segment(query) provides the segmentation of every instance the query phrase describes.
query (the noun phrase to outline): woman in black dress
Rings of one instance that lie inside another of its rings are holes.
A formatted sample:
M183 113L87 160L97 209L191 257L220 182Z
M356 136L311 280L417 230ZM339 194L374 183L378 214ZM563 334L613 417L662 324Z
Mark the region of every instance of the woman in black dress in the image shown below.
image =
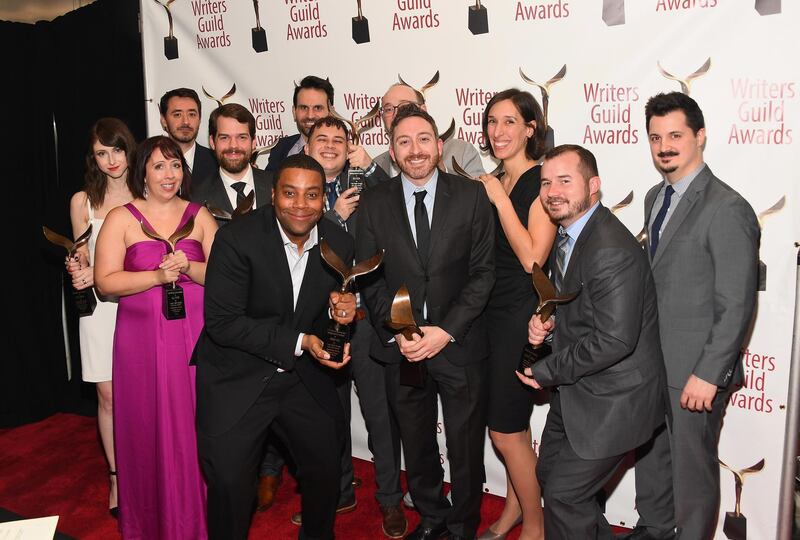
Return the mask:
M534 393L517 379L515 372L527 339L527 323L537 303L530 274L534 263L545 264L554 240L556 227L549 219L539 200L540 167L538 161L545 149L545 125L541 108L531 94L517 89L509 89L495 95L487 104L483 119L484 150L489 150L492 156L502 161L504 173L500 179L490 175L480 177L496 212L496 283L487 308L490 334L490 374L488 423L491 440L503 458L507 475L507 493L505 507L500 517L478 539L500 540L519 523L523 525L520 540L543 539L543 519L539 487L535 473L537 458L531 444L530 417L533 409Z

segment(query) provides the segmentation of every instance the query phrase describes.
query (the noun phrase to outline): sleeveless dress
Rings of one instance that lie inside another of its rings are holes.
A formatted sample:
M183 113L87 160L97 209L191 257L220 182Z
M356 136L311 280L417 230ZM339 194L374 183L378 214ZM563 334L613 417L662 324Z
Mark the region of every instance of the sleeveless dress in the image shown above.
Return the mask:
M94 293L98 300L96 308L92 315L79 318L79 336L83 381L92 383L110 381L112 377L112 352L118 299L114 297L100 297L95 288ZM96 241L104 220L94 216L94 212L87 196L89 223L92 227L92 232L88 243L89 255L89 264L94 267Z
M158 540L163 539L206 539L206 490L198 459L195 424L195 367L188 364L196 341L203 326L203 288L181 273L178 283L184 291L186 319L166 320L162 313L163 292L161 286L120 298L114 346L113 381L114 403L114 427L119 497L120 529L124 539ZM164 242L144 240L127 247L124 263L125 272L156 270L167 250ZM205 258L200 242L183 238L176 247L184 252L189 260L203 262ZM201 205L190 203L184 213L178 228L199 211ZM124 205L140 221L148 222L132 203Z
M496 231L495 263L496 281L487 308L490 352L489 373L489 400L488 427L494 431L505 433L516 433L528 429L534 401L534 391L518 380L515 373L527 340L527 324L538 302L532 283L531 274L525 271L514 252L500 223L496 208L494 208ZM515 211L522 225L527 229L530 206L539 194L540 182L540 166L536 165L525 172L516 183L509 196Z

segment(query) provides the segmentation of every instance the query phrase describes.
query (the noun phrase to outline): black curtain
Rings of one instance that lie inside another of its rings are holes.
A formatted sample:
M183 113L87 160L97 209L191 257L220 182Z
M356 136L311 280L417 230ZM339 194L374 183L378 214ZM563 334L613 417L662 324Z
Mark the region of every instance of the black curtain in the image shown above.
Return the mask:
M79 410L93 394L93 387L81 383L76 317L63 265L65 251L44 241L42 224L71 238L68 210L69 197L82 188L88 129L101 116L114 116L126 121L138 141L145 136L145 103L138 6L136 0L100 0L52 21L33 25L0 21L0 68L4 81L0 86L4 110L1 142L0 177L3 188L4 260L4 334L0 346L3 350L0 366L0 427L9 427L38 420L60 411ZM65 292L72 379L68 380L62 322L62 286Z

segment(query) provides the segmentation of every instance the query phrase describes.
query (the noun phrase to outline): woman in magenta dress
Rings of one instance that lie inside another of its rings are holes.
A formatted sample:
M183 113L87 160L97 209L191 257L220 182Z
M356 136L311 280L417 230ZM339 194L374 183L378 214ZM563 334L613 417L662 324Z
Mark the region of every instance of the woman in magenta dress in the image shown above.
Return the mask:
M207 258L218 225L206 209L181 197L181 185L189 172L177 144L165 137L153 137L143 142L136 151L136 161L132 175L133 201L108 213L98 240L95 279L101 294L120 296L113 354L114 429L119 493L120 529L124 539L206 539L205 490L197 457L195 423L195 374L189 360L203 323L203 287ZM186 318L167 320L163 314L163 286L176 282L184 291ZM163 242L151 239L144 234L142 224L166 239L192 219L195 225L188 237L177 242L175 252L170 254Z

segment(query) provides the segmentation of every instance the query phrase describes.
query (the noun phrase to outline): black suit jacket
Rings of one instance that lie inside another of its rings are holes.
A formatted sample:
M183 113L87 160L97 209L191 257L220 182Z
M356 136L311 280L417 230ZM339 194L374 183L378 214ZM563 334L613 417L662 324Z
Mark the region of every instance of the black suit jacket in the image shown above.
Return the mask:
M268 162L265 168L266 171L275 171L283 160L288 156L288 153L302 135L296 134L291 136L281 137L271 151L270 150Z
M416 321L419 326L427 324L440 326L456 340L441 351L452 364L464 365L484 359L488 356L487 332L483 313L494 282L494 220L488 199L480 183L439 172L432 219L430 254L426 271L420 262L407 215L400 175L364 191L358 210L357 245L356 259L364 260L384 248L385 254L383 266L361 289L377 331L378 339L371 348L371 355L384 363L399 363L402 357L396 344L389 341L395 336L381 324L389 317L392 299L401 285L405 284L409 291ZM428 324L423 320L423 299L427 299Z
M295 358L294 349L300 332L322 336L328 322L327 310L329 293L340 285L333 273L321 260L318 245L311 249L296 309L293 308L292 283L283 244L272 206L267 205L241 217L218 232L208 263L205 286L205 326L198 341L193 358L197 365L197 427L210 436L223 433L237 422L255 401L271 377L278 376L275 369L294 370L319 405L338 421L343 417L331 374L307 353ZM320 239L324 238L342 259L349 260L353 257L353 241L345 232L325 219L318 223Z
M608 209L600 205L589 219L573 247L564 280L563 291L582 290L575 300L558 308L552 354L533 365L533 376L543 386L558 386L565 432L575 453L583 459L597 459L619 455L647 441L655 429L664 422L666 411L666 378L660 345L656 293L647 255L628 230ZM553 255L550 268L556 268Z
M196 144L194 160L192 171L192 191L196 190L208 180L218 169L218 165L214 154L210 149L199 144Z
M191 201L204 205L207 203L220 209L232 213L234 209L227 194L226 188L220 175L218 167L212 176L191 192ZM253 173L254 187L256 194L256 208L272 204L273 173L253 168ZM220 226L228 223L228 221L218 219L217 221Z

